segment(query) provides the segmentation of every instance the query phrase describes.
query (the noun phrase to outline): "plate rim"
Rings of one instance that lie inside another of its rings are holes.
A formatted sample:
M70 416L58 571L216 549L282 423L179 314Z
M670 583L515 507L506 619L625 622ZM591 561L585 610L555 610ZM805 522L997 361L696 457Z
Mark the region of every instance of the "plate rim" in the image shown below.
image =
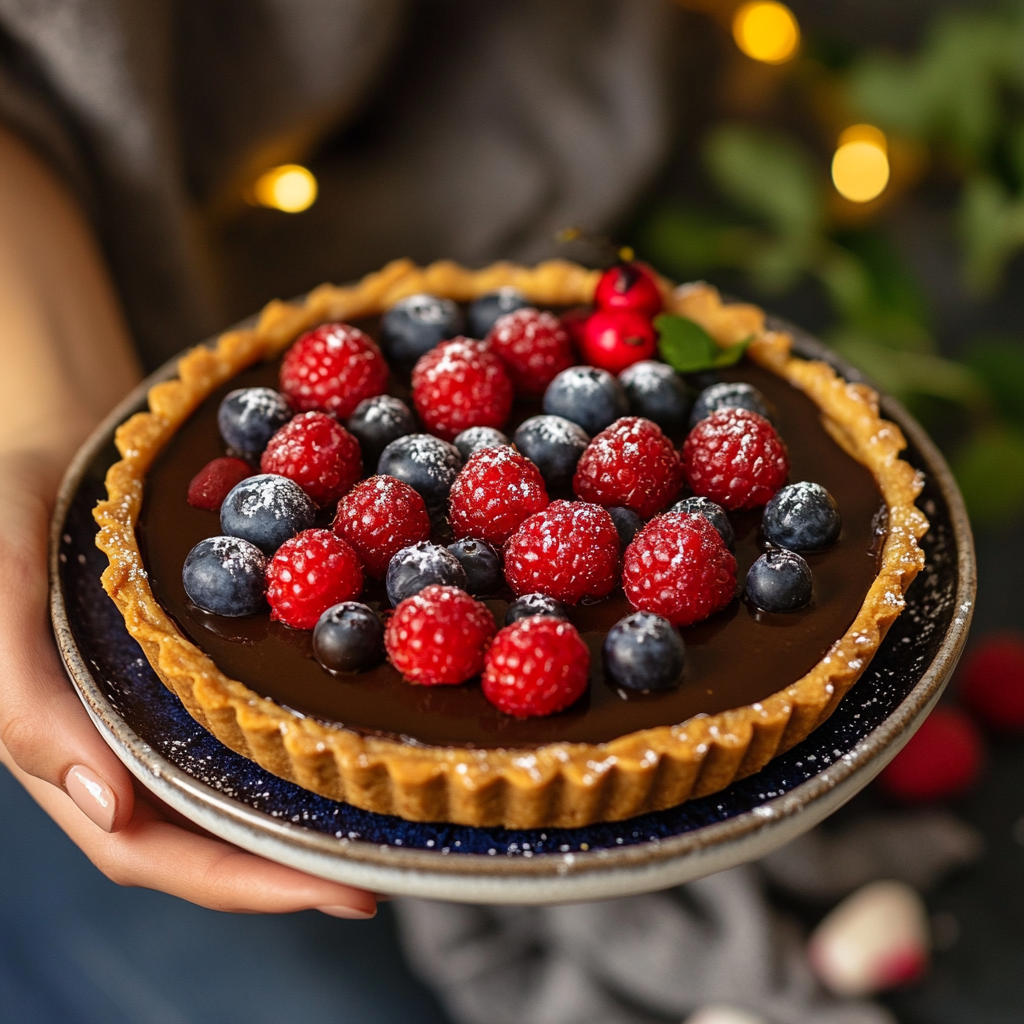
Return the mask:
M882 409L904 432L915 447L947 506L957 551L957 579L954 614L935 655L909 693L887 717L839 759L793 789L727 819L663 839L598 850L510 857L460 853L445 856L438 850L411 849L331 836L272 817L201 782L162 756L124 722L102 692L75 643L61 586L59 554L67 513L90 466L122 421L145 404L148 388L175 375L180 354L167 361L132 390L89 435L64 472L51 520L49 546L50 612L57 643L71 682L101 734L137 778L187 817L238 845L316 874L396 892L473 901L551 902L542 892L554 881L562 899L604 898L676 884L765 854L823 819L867 784L908 740L940 696L965 645L975 602L976 572L973 538L964 502L946 461L925 431L896 400L880 391ZM848 380L868 380L805 330L777 317L769 317L772 328L790 331L799 354L828 361ZM620 876L616 884L593 885L615 873ZM252 325L252 317L235 326Z

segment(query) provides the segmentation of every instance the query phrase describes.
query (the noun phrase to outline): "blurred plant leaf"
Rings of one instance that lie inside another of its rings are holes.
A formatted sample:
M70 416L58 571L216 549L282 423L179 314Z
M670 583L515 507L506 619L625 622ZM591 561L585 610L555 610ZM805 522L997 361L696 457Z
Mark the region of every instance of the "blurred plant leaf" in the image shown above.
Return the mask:
M970 177L965 184L958 217L960 233L964 248L964 272L969 286L979 294L990 294L999 282L1003 269L1018 248L1024 247L1024 193L1015 197L998 181L990 175L979 173Z
M722 349L700 325L690 319L670 314L661 314L655 318L654 325L659 333L659 351L666 362L679 372L687 373L731 366L739 361L749 344L749 339Z
M819 178L810 159L803 149L781 134L728 123L713 129L705 143L704 156L708 172L721 192L741 209L768 223L782 236L794 239L811 237L822 227L823 201Z
M1010 520L1024 508L1024 434L1012 428L999 425L992 425L973 434L952 458L952 467L961 489L971 516L976 522L996 525Z
M1001 415L1024 430L1024 341L1011 338L990 337L977 339L969 348L965 360L967 364L986 385Z

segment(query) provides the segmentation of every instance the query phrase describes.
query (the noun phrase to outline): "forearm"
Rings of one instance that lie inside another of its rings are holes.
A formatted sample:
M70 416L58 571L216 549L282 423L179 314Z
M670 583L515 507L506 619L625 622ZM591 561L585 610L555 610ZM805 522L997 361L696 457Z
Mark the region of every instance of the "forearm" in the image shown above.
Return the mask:
M139 378L139 370L106 266L92 229L62 182L24 143L0 125L0 335L5 364L0 375L0 453L39 453L58 461L69 457L88 431Z

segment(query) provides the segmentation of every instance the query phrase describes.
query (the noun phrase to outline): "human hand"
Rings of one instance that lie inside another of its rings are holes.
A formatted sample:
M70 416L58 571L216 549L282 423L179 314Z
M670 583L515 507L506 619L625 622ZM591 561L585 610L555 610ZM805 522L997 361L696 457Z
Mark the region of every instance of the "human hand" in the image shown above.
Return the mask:
M103 873L119 884L157 889L212 909L253 913L281 913L314 908L338 917L367 918L375 914L374 894L308 875L239 850L191 825L140 787L99 735L66 678L50 629L47 595L47 536L51 510L68 446L66 438L42 443L37 450L0 453L0 505L4 510L4 528L0 535L0 561L6 577L0 592L0 647L5 671L0 675L0 758L40 805Z

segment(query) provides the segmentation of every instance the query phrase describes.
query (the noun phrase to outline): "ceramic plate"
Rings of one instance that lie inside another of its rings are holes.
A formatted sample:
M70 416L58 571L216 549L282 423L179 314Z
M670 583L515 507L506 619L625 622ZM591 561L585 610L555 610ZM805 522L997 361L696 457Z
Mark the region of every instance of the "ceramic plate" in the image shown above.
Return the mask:
M93 504L104 495L103 476L117 456L112 440L115 426L144 405L148 387L175 374L173 361L146 381L100 426L74 459L61 488L51 536L51 600L54 629L68 672L97 728L132 772L157 796L205 829L247 850L318 875L381 892L469 902L540 904L608 898L651 891L691 880L764 855L818 823L866 785L907 741L939 696L963 647L973 606L975 575L972 541L963 503L942 457L918 425L893 400L883 401L884 414L900 424L911 443L905 457L926 474L926 485L919 502L932 524L923 542L928 564L907 594L907 605L868 669L828 721L797 747L771 761L761 772L710 796L621 822L579 828L518 831L416 823L363 811L313 794L276 777L221 745L195 722L157 678L98 581L107 560L94 546ZM793 331L801 354L828 359L852 380L857 374L792 325L774 324Z

